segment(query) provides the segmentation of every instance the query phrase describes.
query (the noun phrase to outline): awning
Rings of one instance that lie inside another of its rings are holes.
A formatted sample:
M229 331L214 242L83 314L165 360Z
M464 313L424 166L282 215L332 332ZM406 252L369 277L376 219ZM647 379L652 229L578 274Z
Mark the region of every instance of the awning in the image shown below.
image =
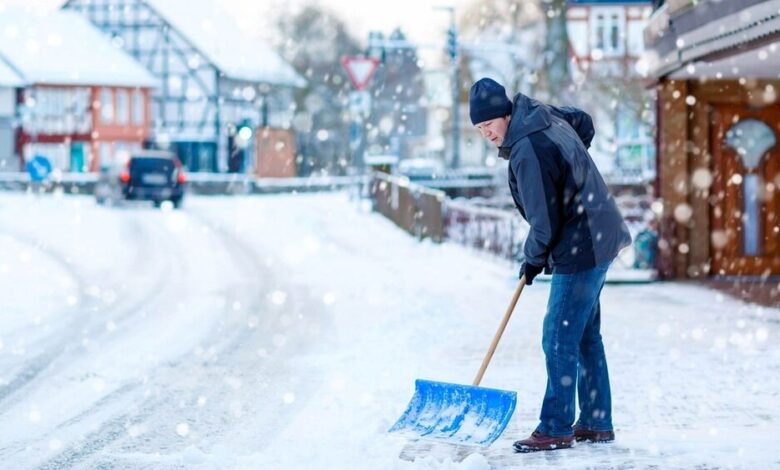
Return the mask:
M650 75L657 78L664 76L714 76L719 73L723 76L733 76L757 78L778 78L777 43L780 39L780 0L767 0L718 16L721 2L702 2L676 15L670 16L663 7L653 14L659 21L668 21L669 25L664 29L652 20L648 27L657 32L662 31L661 38L648 48L644 57ZM689 18L686 30L679 23L682 17L700 19L701 23L693 23ZM775 71L770 70L773 57ZM730 72L735 66L739 72Z

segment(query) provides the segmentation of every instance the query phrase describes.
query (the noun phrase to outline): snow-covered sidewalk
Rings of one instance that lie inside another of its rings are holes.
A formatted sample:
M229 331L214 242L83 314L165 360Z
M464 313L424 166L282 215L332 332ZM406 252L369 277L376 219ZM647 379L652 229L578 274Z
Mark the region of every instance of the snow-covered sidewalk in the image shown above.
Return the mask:
M0 227L12 241L3 245L3 254L26 242L24 236L47 240L60 253L72 245L77 265L90 242L101 257L136 230L148 236L166 236L195 259L182 260L176 270L195 286L184 292L197 297L209 285L226 277L241 282L235 270L241 259L226 263L222 257L232 250L260 264L248 282L268 301L248 304L224 297L235 320L227 326L252 329L236 349L225 348L223 363L204 359L203 344L228 333L224 327L210 331L202 325L177 343L198 367L183 359L142 364L178 373L164 383L177 388L183 399L164 404L153 429L132 417L121 438L110 441L79 464L120 462L128 468L282 468L286 469L545 468L768 468L780 466L773 432L780 428L780 311L744 304L702 287L670 283L606 286L602 295L603 334L611 373L617 442L606 445L579 444L572 450L526 455L512 453L511 443L534 429L546 381L541 346L541 324L550 287L541 282L526 288L482 385L518 391L518 409L506 434L487 450L418 445L386 433L412 396L415 377L469 384L516 285L516 267L456 245L419 242L342 193L256 197L190 198L182 212L100 208L84 197L45 198L41 200L14 195L0 195ZM68 279L68 267L27 243L26 255L10 256L0 268L28 280L40 262L52 265L51 273L41 280L56 286L66 310L79 283L91 288L88 277L112 265L83 268ZM11 347L35 329L35 321L22 330L15 315L51 307L51 295L29 304L24 295L11 295L9 275L3 274L0 363L3 380L13 382L14 373ZM47 406L17 397L9 406L0 400L0 436L33 435L49 417L29 412ZM66 239L40 220L76 218L83 228L81 242ZM50 422L45 441L52 456L83 443L57 436L57 422ZM148 343L129 327L114 330L129 352ZM116 390L135 379L135 372L118 367L107 383ZM101 224L116 218L133 220L118 236ZM118 268L133 267L133 258L118 250ZM169 315L150 304L142 320ZM6 462L27 461L25 455L0 452ZM85 355L79 370L87 378L94 367ZM222 379L233 394L228 399L216 394ZM225 248L213 249L209 234L219 234ZM28 384L36 392L49 386L40 380ZM153 382L162 376L153 369L144 378ZM199 317L215 321L202 305ZM14 445L35 445L34 436ZM140 284L143 273L127 273ZM116 288L117 302L122 302L123 289ZM145 225L160 224L159 233ZM99 266L94 258L81 264ZM221 366L230 370L221 380ZM27 417L10 422L8 416Z

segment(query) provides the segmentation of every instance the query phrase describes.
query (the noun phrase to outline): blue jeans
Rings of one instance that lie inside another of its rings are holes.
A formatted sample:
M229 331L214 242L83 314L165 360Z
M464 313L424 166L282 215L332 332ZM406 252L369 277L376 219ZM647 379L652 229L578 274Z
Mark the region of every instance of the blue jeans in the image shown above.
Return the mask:
M600 329L600 295L610 263L605 263L589 270L570 274L553 274L547 313L544 319L542 344L546 359L548 381L537 431L554 436L570 436L575 418L575 389L577 389L580 409L580 415L576 426L596 431L612 431L611 398L607 364Z

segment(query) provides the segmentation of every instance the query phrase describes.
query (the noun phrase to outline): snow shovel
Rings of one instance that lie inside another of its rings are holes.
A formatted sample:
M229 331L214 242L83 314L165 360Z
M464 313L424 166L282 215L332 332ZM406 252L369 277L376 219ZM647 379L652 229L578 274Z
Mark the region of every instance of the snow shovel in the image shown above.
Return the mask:
M480 383L513 311L526 282L524 275L520 280L509 306L488 350L472 385L465 385L431 381L419 379L415 381L415 392L406 410L388 432L398 432L424 438L435 439L458 444L488 446L498 438L506 427L514 411L516 404L516 392L480 387Z

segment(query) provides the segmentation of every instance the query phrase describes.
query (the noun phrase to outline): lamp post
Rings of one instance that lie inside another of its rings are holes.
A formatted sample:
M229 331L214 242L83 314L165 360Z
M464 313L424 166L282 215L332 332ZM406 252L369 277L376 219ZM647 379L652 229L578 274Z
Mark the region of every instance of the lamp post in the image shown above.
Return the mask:
M269 104L268 102L271 89L270 85L266 83L259 84L258 90L260 94L262 99L261 110L261 116L260 123L263 128L268 127L269 123Z
M442 6L434 8L437 10L446 11L450 14L450 25L447 31L447 51L451 60L452 72L452 141L453 151L451 164L453 168L458 168L460 163L460 94L459 61L459 49L455 10L455 6Z

